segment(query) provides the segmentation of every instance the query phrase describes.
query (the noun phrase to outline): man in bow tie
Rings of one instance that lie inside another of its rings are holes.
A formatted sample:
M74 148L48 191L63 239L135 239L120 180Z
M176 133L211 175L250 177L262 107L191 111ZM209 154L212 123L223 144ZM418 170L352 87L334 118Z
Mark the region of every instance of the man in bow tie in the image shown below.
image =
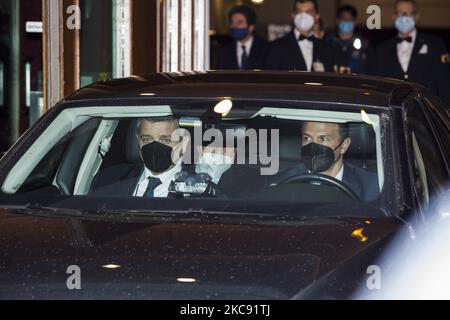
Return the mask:
M335 70L336 57L334 49L322 40L314 37L313 30L315 24L320 18L317 1L315 0L295 0L294 3L292 18L294 23L294 27L293 31L284 37L273 42L268 56L266 69L271 70L313 71L318 72L331 72Z
M377 49L376 57L375 74L399 79L419 83L429 88L437 95L450 105L450 84L449 61L448 51L442 39L433 35L427 34L417 30L416 26L419 19L418 6L416 0L397 0L395 4L395 13L393 17L398 34L394 37L381 44Z

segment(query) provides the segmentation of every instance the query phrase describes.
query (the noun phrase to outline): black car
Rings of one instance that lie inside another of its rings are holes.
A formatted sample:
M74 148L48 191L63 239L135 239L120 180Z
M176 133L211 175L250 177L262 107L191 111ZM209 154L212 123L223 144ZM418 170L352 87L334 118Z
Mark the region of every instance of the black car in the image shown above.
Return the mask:
M448 188L450 169L450 122L447 107L423 87L391 79L350 75L256 71L244 72L165 73L95 83L68 96L48 112L7 153L0 161L0 299L349 299L356 289L367 283L367 290L377 290L369 285L377 258L394 235L404 234L405 244L415 238L414 230L428 221L433 214L437 199Z

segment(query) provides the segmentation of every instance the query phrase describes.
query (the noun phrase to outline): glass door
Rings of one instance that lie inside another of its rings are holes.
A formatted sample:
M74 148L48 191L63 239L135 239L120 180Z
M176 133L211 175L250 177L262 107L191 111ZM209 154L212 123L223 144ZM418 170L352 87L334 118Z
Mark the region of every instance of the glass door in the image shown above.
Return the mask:
M10 147L18 138L42 114L42 56L42 2L37 0L0 0L0 154Z

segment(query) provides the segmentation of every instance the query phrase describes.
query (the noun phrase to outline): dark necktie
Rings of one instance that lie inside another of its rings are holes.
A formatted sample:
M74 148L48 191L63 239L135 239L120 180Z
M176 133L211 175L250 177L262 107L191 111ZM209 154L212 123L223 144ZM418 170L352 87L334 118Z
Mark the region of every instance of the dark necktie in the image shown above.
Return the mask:
M309 36L307 37L301 34L298 39L298 41L302 41L306 39L306 40L313 41L314 39L314 35Z
M162 184L161 180L159 178L149 177L148 179L149 181L148 186L145 192L143 197L148 198L154 198L154 192L156 188Z
M397 37L397 43L402 43L400 42L407 41L408 43L412 43L412 39L413 40L411 36L403 38L400 37Z
M248 62L248 58L245 45L242 45L242 49L241 64L241 70L246 70L247 68Z

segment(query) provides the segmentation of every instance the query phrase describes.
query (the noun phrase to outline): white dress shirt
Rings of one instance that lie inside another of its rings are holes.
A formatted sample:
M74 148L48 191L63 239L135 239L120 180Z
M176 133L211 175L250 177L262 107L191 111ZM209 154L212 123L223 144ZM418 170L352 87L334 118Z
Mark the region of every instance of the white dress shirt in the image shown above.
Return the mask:
M313 58L313 53L314 47L313 42L306 39L305 39L301 41L298 41L299 46L305 62L306 63L307 71L311 71L312 70ZM295 29L294 31L296 39L298 40L300 36L300 32L299 31Z
M247 59L249 58L252 46L254 39L253 35L249 40L244 43L237 41L237 56L238 64L239 68L242 68L242 59L243 49L242 47L244 46L246 51Z
M412 41L411 43L410 43L406 41L401 42L397 44L397 52L399 61L402 68L405 73L407 73L411 59L416 39L417 35L417 30L415 30L411 33Z
M168 196L169 192L169 187L171 182L175 180L175 175L182 170L182 161L179 161L177 165L176 165L170 170L158 175L153 174L146 167L139 180L139 182L135 190L134 195L136 197L143 197L146 191L149 182L148 178L151 177L160 179L162 184L155 188L154 193L154 198L164 198Z
M335 179L339 180L340 181L344 180L343 179L344 169L344 165L342 165L342 167L338 174L336 175Z

